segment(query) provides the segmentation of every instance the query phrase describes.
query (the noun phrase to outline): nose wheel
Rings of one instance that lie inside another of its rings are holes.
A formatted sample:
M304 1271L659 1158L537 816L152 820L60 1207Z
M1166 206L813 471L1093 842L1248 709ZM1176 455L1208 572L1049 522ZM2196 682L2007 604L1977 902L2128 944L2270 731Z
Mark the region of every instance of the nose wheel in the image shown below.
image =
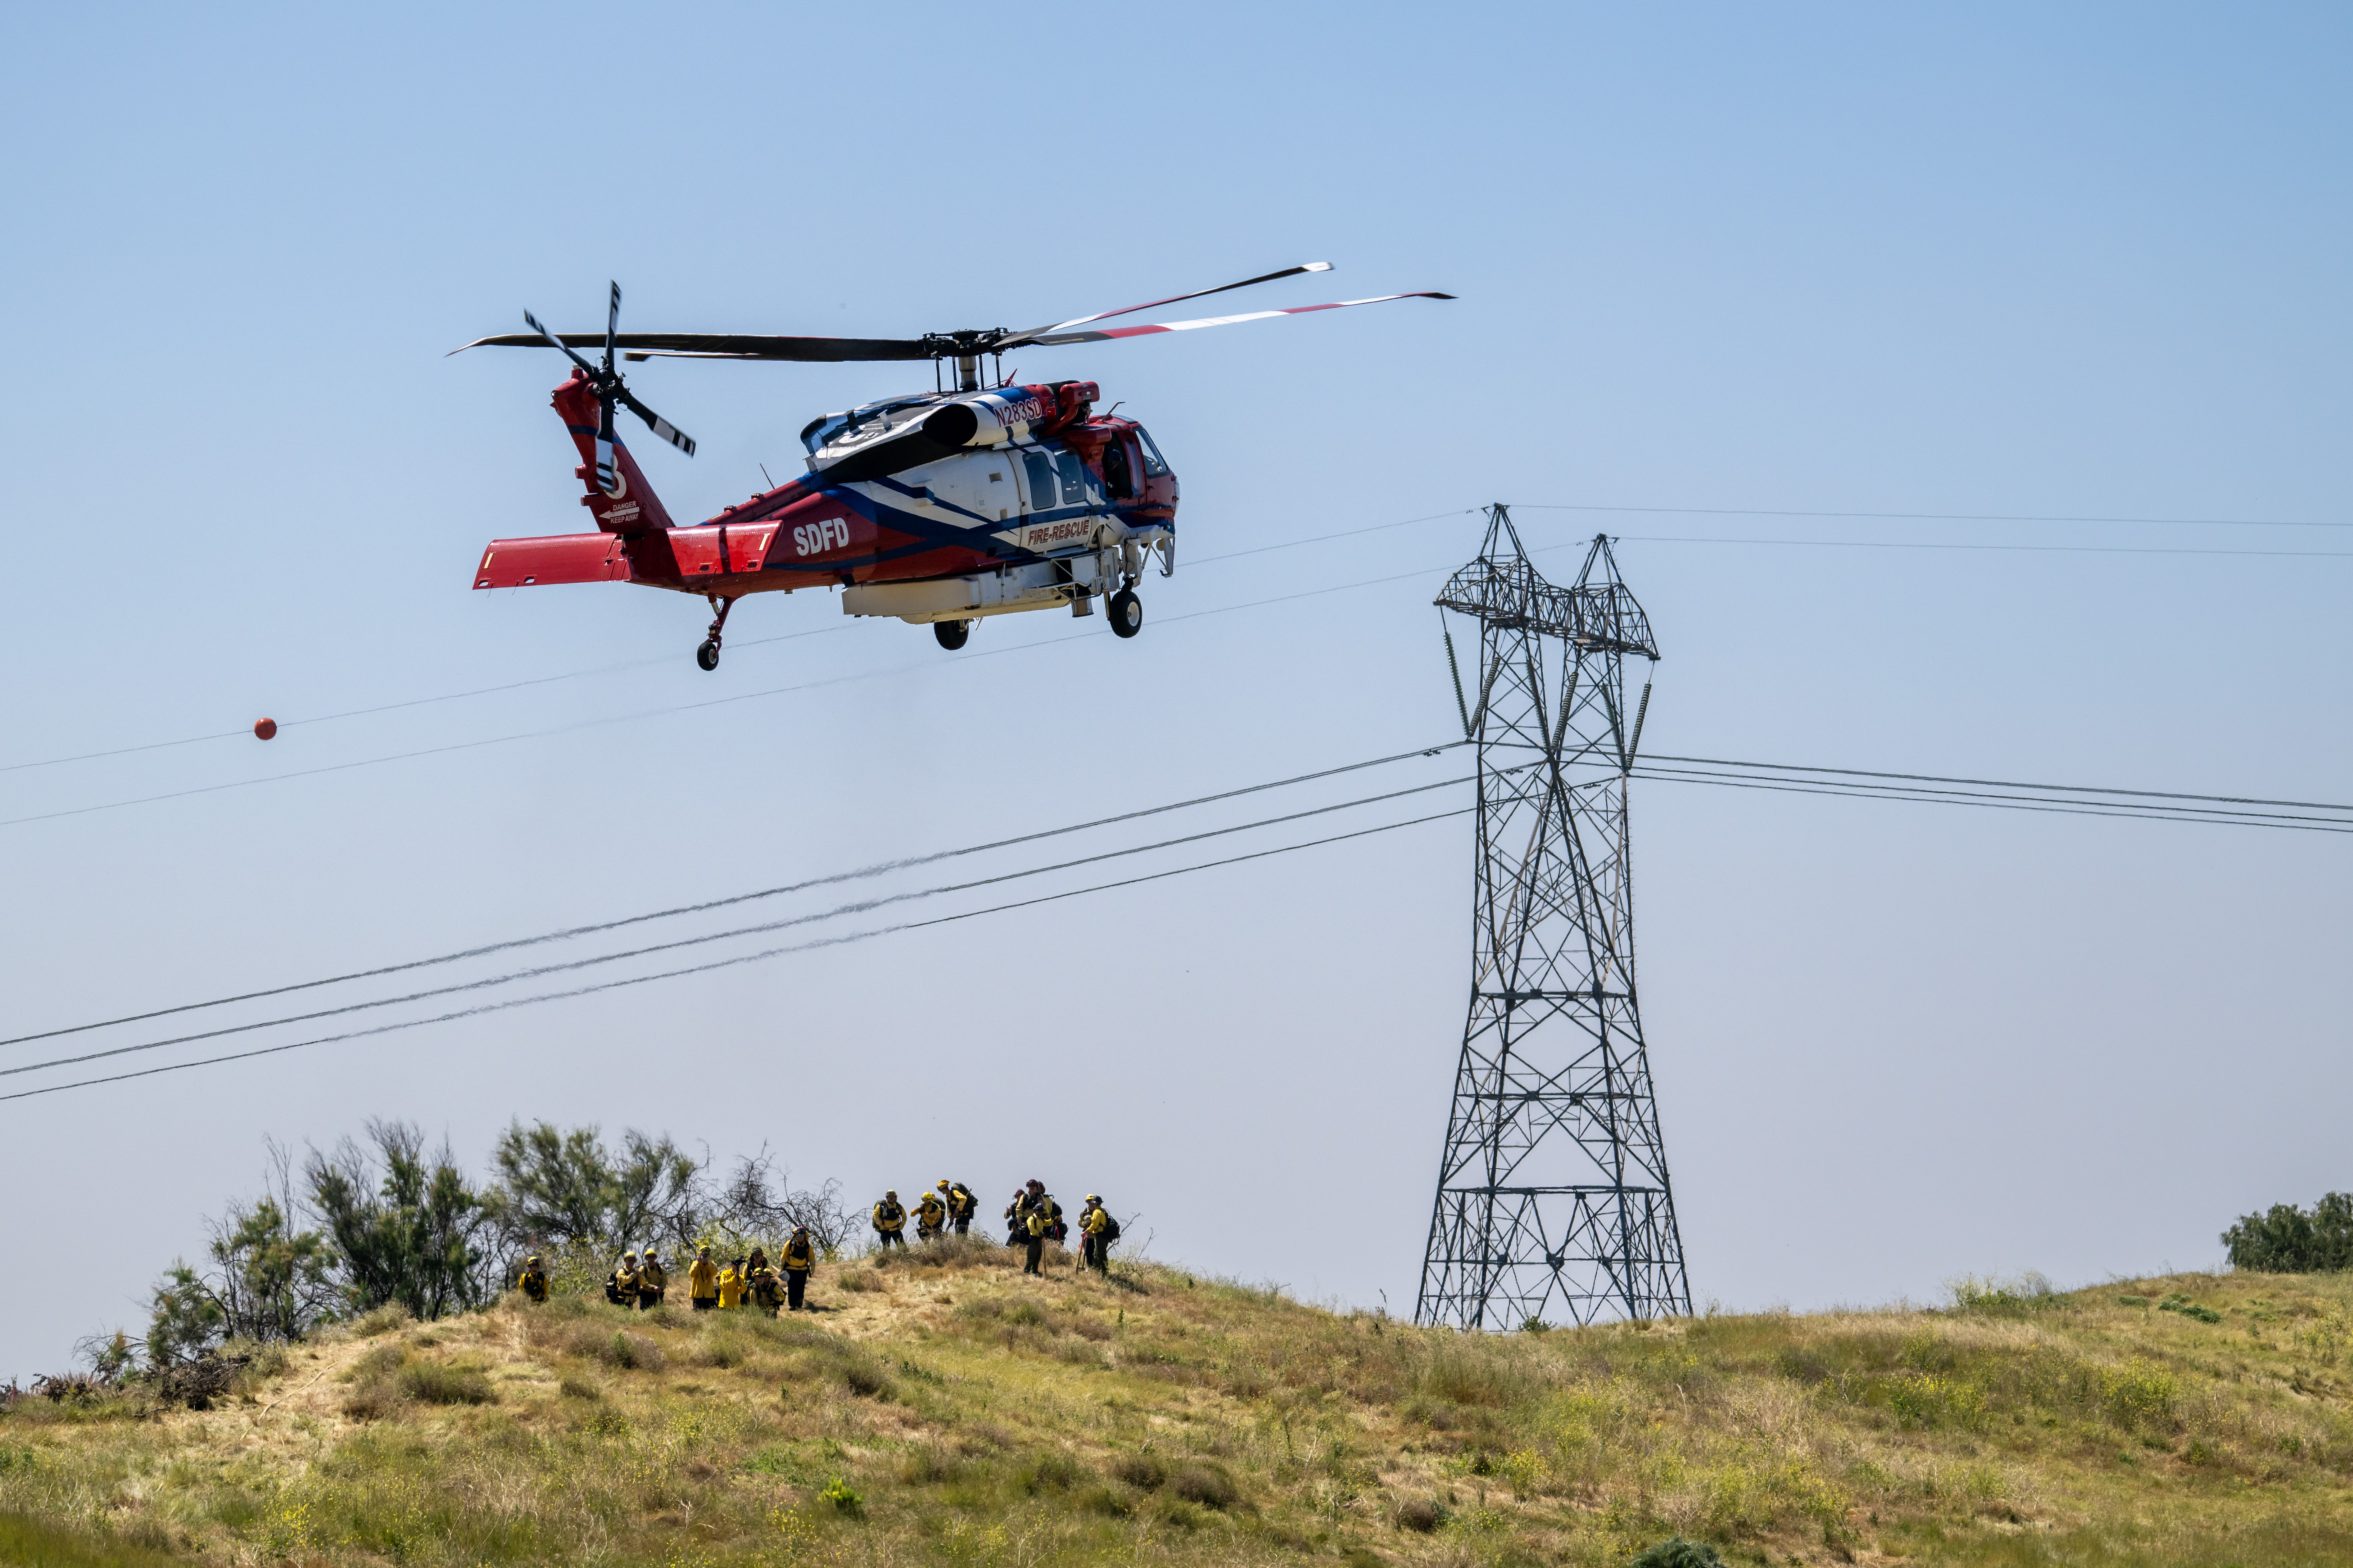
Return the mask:
M1140 599L1132 588L1124 587L1110 597L1107 606L1107 614L1112 630L1121 638L1133 638L1142 628L1144 614Z
M697 647L695 658L699 668L705 671L715 671L720 660L724 623L735 600L711 596L710 601L717 615L709 626L706 640Z

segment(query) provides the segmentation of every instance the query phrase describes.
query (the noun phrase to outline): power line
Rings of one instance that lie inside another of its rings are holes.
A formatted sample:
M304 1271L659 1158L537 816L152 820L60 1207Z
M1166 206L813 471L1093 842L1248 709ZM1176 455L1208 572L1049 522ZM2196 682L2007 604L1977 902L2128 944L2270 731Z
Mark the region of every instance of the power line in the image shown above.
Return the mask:
M1786 792L2110 816L2134 819L2337 833L2353 832L2353 805L2104 786L2089 786L1718 759L1660 756L1641 763L1638 776L1667 782L1712 784Z
M1451 779L1299 812L980 879L864 900L818 911L505 973L468 982L162 1039L0 1068L0 1077L14 1076L303 1022L309 1022L496 986L752 935L763 934L890 907L1200 842L1240 832L1290 823L1472 782L1467 779Z
M461 690L278 721L280 731L501 693L586 678L673 664L672 656L662 655ZM1262 553L1390 530L1472 513L1475 509L1458 510L1192 559L1189 565L1196 568ZM241 728L173 740L0 765L0 774L216 741L241 739L251 732ZM739 649L858 630L848 623L771 636L731 638L730 646Z
M2160 546L2027 544L1902 541L1862 541L1678 536L1612 535L1613 539L1648 542L1991 552L2139 554L2223 557L2353 559L2353 552L2219 549Z
M488 943L442 954L75 1026L0 1039L4 1047L411 971L737 905L1005 848L1336 776L1410 759L1435 756L1468 742L1458 741L1250 784L1192 798L962 847L876 862L845 871L725 897Z
M2353 522L2205 518L2163 518L2070 515L1930 513L1900 511L1851 511L1740 508L1704 508L1546 503L1515 503L1515 509L1630 514L1799 518L1873 521L1921 521L2168 526L2288 527L2338 529L2353 527Z
M1923 774L1803 764L1786 764L1748 761L1658 755L1648 761L1740 768L1760 768L1784 773L1833 774L1920 783L1970 785L1991 788L2063 791L2080 795L2130 795L2168 800L2248 805L2272 805L2353 814L2353 805L2176 792L2106 786L2090 786Z
M2353 529L2353 522L2234 519L2171 519L2102 516L1845 511L1729 508L1689 508L1521 502L1522 509L1609 514L1797 518L1874 521L1927 521L2161 526L2217 526ZM2061 545L1628 535L1634 542L1800 547L2040 552L2183 554L2229 557L2353 559L2353 552L2204 549L2186 547ZM279 721L281 731L669 664L665 655L303 718ZM1195 567L1469 515L1478 509L1465 508L1195 558ZM2 773L244 737L250 731L242 728L168 741L0 765ZM423 750L355 763L82 808L87 811L159 802L195 794L429 755L456 747ZM839 625L766 637L738 638L731 645L742 648L851 631L855 626ZM555 730L468 743L475 746L567 731ZM0 821L0 826L80 813L71 811ZM1161 618L1171 623L1221 609ZM1344 587L1367 586L1399 579L1383 578ZM1229 609L1282 602L1271 599Z
M2105 806L2090 802L2032 804L2034 797L1938 797L1856 784L1837 784L1790 780L1744 781L1739 775L1662 773L1638 767L1632 776L1662 782L1710 784L1775 792L1831 795L1856 799L1875 799L1917 804L1982 806L1991 808L2121 818L2129 820L2289 829L2353 834L2353 822L2340 826L2312 826L2292 823L2249 820L2220 816L2198 816L2168 813L2158 807L2135 808L2117 805Z
M533 739L539 739L859 681L923 671L964 668L980 659L1033 651L1089 639L1094 633L1078 633L1008 647L969 652L946 664L937 660L857 671L818 679L529 731L209 785L0 820L0 828L203 795ZM1449 568L1434 567L1161 617L1156 624L1168 625L1433 575Z
M429 1017L373 1026L366 1029L0 1095L0 1103L57 1092L258 1058L329 1043L370 1037L755 963L787 954L854 943L883 936L1004 912L1373 836L1465 815L1472 808L1463 808L1357 831L982 909L784 946L674 970L479 1005Z

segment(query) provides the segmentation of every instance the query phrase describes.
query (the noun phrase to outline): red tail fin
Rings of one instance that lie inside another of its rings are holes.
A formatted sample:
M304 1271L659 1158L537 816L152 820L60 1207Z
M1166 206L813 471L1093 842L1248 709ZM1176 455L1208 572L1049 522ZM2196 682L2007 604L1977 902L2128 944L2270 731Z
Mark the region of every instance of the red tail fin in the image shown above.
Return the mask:
M665 530L674 525L625 445L615 439L615 466L619 484L618 495L608 495L595 482L596 442L601 410L586 375L575 370L570 381L554 391L552 402L572 435L583 462L575 471L587 490L582 500L603 531L626 535Z

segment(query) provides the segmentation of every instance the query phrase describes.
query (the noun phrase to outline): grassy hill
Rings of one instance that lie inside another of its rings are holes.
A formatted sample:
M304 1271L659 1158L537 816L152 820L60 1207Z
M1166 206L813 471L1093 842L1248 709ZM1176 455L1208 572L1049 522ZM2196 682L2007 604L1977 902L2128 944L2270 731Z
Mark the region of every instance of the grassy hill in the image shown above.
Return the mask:
M1711 1542L1731 1562L2269 1565L2353 1563L2353 1278L2187 1275L2050 1296L1970 1290L1955 1308L1705 1318L1663 1325L1463 1336L1317 1308L1166 1267L1123 1265L1113 1279L1023 1279L1003 1249L975 1244L820 1271L807 1316L629 1314L582 1297L417 1325L384 1313L249 1367L237 1389L207 1410L159 1409L137 1396L77 1405L28 1398L0 1417L0 1560L27 1563L586 1563L631 1565L1348 1562L1618 1564L1671 1534Z

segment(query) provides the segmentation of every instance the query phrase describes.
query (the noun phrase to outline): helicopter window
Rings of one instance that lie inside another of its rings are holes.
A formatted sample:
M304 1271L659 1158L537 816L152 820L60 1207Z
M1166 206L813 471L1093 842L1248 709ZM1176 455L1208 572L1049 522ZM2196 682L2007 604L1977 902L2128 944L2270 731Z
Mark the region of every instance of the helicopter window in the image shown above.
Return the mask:
M1102 465L1105 489L1113 497L1126 498L1134 495L1134 486L1129 457L1125 442L1115 436L1106 441L1103 449Z
M1170 470L1147 432L1140 426L1136 426L1134 432L1141 445L1144 459L1144 471L1148 478L1169 474Z
M1063 451L1058 459L1061 479L1061 495L1063 505L1087 505L1087 484L1088 475L1083 458L1074 451Z
M1056 505L1056 481L1050 456L1041 451L1030 450L1023 454L1027 470L1032 510L1049 510Z

